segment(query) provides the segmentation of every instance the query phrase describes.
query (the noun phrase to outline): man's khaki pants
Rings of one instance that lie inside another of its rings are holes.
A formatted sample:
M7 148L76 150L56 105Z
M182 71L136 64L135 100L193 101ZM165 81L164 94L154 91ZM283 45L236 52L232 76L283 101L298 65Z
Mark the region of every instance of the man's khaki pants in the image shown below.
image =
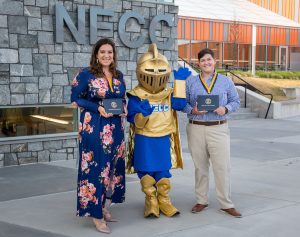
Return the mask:
M215 182L217 198L221 207L225 209L234 207L234 206L231 200L230 173L230 140L228 122L220 125L207 126L188 123L187 128L188 145L195 167L195 190L197 202L199 204L208 204L209 178L209 171L210 161L212 165Z

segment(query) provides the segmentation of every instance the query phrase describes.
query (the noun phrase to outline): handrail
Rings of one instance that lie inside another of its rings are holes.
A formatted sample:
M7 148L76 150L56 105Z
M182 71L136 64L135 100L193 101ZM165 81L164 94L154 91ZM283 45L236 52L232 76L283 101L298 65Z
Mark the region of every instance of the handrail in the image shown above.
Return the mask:
M250 86L260 93L264 95L272 97L271 98L268 107L265 117L265 119L267 118L271 104L273 100L273 95L269 93L265 93L261 91L243 79L242 78L231 71L229 70L225 70L226 74L229 73L236 77L245 83L245 84ZM192 65L189 63L184 59L178 56L179 59L184 62L184 68L186 63L187 64L194 69L199 70L199 67L194 67L196 66ZM247 86L245 86L245 101L244 106L246 109L247 99Z
M226 74L229 73L245 83L245 84L250 86L260 93L260 94L264 95L269 96L271 97L268 107L265 117L265 119L267 118L270 107L273 100L273 95L270 93L265 93L261 91L254 86L249 83L236 74L229 70L225 70ZM245 107L246 109L246 104L247 86L245 86Z

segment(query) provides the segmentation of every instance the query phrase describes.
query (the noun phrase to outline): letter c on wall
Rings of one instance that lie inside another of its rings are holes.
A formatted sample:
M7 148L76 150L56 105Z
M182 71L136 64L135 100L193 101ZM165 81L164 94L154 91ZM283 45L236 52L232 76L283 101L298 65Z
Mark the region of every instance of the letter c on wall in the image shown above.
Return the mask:
M157 48L165 50L170 50L174 41L171 36L166 42L161 42L157 40L155 33L157 24L161 21L165 21L168 25L169 27L173 27L174 25L174 23L172 17L167 15L156 15L152 20L150 24L149 32L151 41L157 45Z
M135 18L138 22L140 25L145 24L145 20L144 19L139 13L133 12L126 12L120 19L118 28L119 36L120 38L123 43L130 48L138 48L142 46L144 44L145 38L144 36L139 36L139 37L136 41L132 41L130 38L130 35L126 34L126 29L125 31L126 25L126 23L129 18Z

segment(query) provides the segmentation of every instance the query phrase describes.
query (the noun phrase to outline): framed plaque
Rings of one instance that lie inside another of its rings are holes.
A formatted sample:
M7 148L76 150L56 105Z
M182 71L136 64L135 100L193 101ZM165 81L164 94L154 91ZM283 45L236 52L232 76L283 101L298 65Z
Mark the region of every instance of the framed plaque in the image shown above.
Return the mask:
M197 99L197 106L199 111L213 111L219 107L219 95L199 95Z
M103 99L103 105L106 112L107 113L112 113L114 115L118 115L123 113L124 112L123 103L123 99L121 98L113 98L111 99Z

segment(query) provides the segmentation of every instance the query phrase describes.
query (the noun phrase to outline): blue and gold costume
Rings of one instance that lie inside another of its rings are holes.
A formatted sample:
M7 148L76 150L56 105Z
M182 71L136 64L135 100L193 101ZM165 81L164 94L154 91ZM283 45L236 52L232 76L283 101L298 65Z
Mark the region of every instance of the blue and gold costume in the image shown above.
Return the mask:
M137 74L140 84L126 94L129 98L128 105L128 121L131 123L129 141L129 155L127 165L127 172L136 171L141 180L142 190L146 195L144 217L153 216L159 217L160 211L170 217L180 213L172 204L168 195L170 188L170 179L171 175L170 168L182 168L182 164L180 143L176 110L181 110L186 106L185 91L185 79L191 74L188 70L184 69L174 72L175 80L175 88L166 88L170 72L170 67L166 58L158 53L156 45L152 44L149 48L149 52L142 56L138 62Z

